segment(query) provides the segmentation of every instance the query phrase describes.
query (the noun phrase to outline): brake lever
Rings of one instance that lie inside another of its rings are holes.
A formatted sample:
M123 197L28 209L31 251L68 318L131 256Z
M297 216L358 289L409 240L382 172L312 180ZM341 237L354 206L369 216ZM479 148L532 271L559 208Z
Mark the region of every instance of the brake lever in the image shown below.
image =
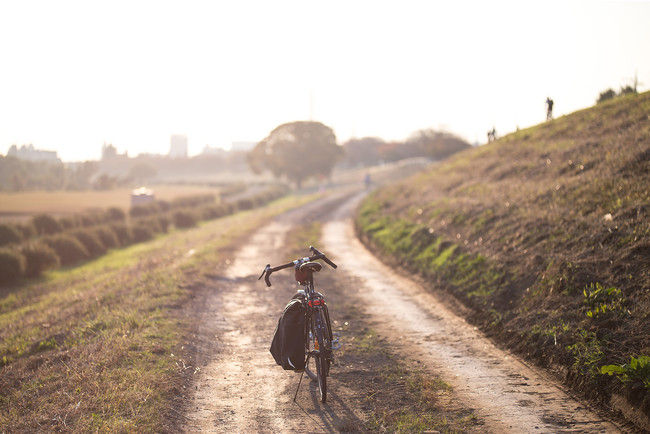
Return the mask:
M316 255L321 259L322 259L329 265L336 270L337 266L337 265L328 258L327 259L326 255L313 246L309 245L311 246L309 248L312 253Z
M262 280L261 279L267 272L269 268L270 270L270 264L267 264L263 271L259 277L258 280Z

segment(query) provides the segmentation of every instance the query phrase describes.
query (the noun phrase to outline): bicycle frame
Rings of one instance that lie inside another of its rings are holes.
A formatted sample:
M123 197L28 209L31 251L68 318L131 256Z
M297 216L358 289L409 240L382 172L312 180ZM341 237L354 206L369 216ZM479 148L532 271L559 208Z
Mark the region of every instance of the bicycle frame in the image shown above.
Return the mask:
M321 259L333 268L338 267L315 247L309 246L313 256L301 258L286 264L275 267L266 266L258 280L265 276L266 285L271 287L270 276L273 272L294 266L296 273L296 279L304 289L298 291L302 294L303 300L307 306L304 338L307 357L304 370L312 380L317 381L322 403L326 402L327 392L327 383L326 379L329 374L329 369L334 360L332 351L340 348L338 333L332 333L331 324L327 307L323 295L315 290L314 285L313 273L321 270L321 265L314 261ZM309 361L313 358L317 367L315 375L309 368ZM294 398L295 402L302 379L302 374Z

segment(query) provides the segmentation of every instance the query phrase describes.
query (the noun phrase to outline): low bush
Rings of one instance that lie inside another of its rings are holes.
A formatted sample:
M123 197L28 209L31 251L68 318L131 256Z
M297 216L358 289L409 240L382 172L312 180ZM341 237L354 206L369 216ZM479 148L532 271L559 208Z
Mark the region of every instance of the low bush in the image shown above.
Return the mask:
M63 217L58 220L64 231L67 230L73 229L79 226L78 219L74 216L69 216L67 217Z
M133 234L131 228L124 223L111 223L108 227L113 231L117 238L119 246L127 246L133 242Z
M111 249L120 246L120 243L116 234L109 226L106 225L93 228L94 233L101 242L106 249Z
M137 205L132 207L129 211L129 215L133 218L148 216L154 214L158 212L158 208L155 202L150 203Z
M42 241L56 252L60 260L61 265L65 266L74 264L87 259L91 256L85 246L75 237L69 234L57 234L42 238Z
M202 195L197 195L181 197L174 199L170 204L172 209L185 208L194 208L199 207L206 204L215 204L215 196L211 194L200 194Z
M129 215L134 218L149 216L165 212L169 210L171 206L168 202L161 200L157 201L148 203L134 206L129 210Z
M160 228L160 231L164 233L168 233L169 227L172 223L171 219L166 215L159 215L161 216L156 217L157 222Z
M132 229L132 241L135 243L148 241L154 238L155 234L151 227L141 222L135 225Z
M87 213L81 214L77 216L80 227L89 227L98 225L104 223L104 215L100 213L96 212L91 212Z
M148 217L138 218L131 223L133 228L140 226L146 227L151 231L153 235L164 232L158 217L156 216L150 216Z
M126 220L126 214L122 209L115 207L111 207L106 211L105 216L105 220L108 222L125 222Z
M54 234L63 232L63 227L59 221L53 217L47 214L40 214L36 215L32 218L32 222L36 230L37 234L41 236Z
M220 204L203 206L199 211L200 215L203 220L210 220L222 217L231 214L233 209L233 205L226 203L222 203Z
M95 232L89 229L80 229L72 232L71 235L78 239L82 243L86 249L91 258L97 257L105 254L107 250Z
M22 234L18 228L14 225L2 223L0 225L0 246L5 246L11 244L17 244L21 242L23 238Z
M22 248L21 252L25 258L25 269L24 274L28 277L37 277L43 274L45 271L58 268L60 264L59 258L56 252L52 248L45 244L41 243L30 243Z
M23 275L25 268L25 259L23 255L16 250L7 248L0 248L0 285L10 283L19 278Z
M27 223L17 224L14 226L21 232L23 241L26 240L30 239L36 236L37 234L36 230L32 222L25 222Z
M173 221L176 228L188 228L196 226L198 222L198 217L196 213L187 211L177 211L173 213Z
M255 198L253 197L246 197L248 198L244 198L238 199L235 203L235 205L236 209L241 210L250 210L256 207L257 206L257 202Z

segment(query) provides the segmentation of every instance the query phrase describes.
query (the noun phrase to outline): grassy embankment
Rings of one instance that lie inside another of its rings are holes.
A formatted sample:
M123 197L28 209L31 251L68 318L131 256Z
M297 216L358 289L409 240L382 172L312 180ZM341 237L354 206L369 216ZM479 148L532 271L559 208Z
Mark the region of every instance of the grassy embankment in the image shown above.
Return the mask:
M409 433L429 431L444 433L468 432L479 422L471 409L460 407L454 398L452 387L419 365L404 359L402 355L396 354L388 343L372 329L366 316L358 307L363 303L347 290L348 286L336 281L336 273L327 267L317 277L317 283L325 295L330 313L333 330L341 334L342 348L335 352L335 361L330 382L331 391L334 400L341 400L355 406L362 415L360 419L342 420L335 428L342 432L386 432ZM285 259L289 261L305 255L308 245L320 245L321 223L311 223L290 231L286 239L290 254Z
M650 93L619 98L507 136L489 145L463 152L404 182L377 191L364 202L357 217L357 227L365 241L376 245L389 258L430 281L432 289L455 297L471 309L470 319L490 336L538 364L552 369L576 390L620 410L639 425L650 424L650 222ZM605 365L619 365L612 377L600 370Z
M198 228L175 231L149 242L113 251L99 259L76 267L55 272L38 281L2 289L0 300L0 430L8 432L46 430L101 431L161 431L173 429L175 409L184 384L183 377L192 373L193 367L189 366L182 343L192 322L183 309L197 286L214 284L205 277L206 272L226 260L224 256L248 233L271 216L307 200L289 197L260 210L250 211L202 224Z

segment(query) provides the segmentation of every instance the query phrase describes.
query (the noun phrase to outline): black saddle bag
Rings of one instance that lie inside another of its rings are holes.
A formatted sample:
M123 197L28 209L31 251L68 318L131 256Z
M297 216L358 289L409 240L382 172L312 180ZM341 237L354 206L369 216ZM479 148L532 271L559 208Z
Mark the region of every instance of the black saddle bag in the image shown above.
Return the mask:
M288 303L279 319L271 344L270 351L278 365L282 366L286 370L303 370L305 367L306 356L305 339L305 329L306 307L301 297L296 297Z

